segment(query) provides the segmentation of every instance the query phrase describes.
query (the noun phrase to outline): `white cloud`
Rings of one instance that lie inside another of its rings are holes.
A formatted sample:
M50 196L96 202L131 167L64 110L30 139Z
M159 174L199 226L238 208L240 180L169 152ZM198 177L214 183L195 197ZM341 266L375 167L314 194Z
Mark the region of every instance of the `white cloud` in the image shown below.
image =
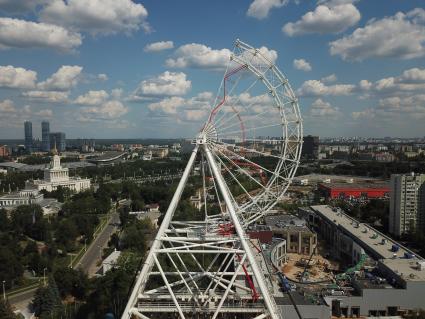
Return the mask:
M72 66L64 65L59 68L57 72L56 72L50 77L44 81L38 84L37 87L41 90L50 90L65 91L69 90L77 84L81 73L83 69L81 66Z
M284 6L288 4L289 0L254 0L250 5L247 12L247 15L258 19L263 19L267 17L271 9L275 8L279 8Z
M294 68L300 70L305 71L307 72L312 70L310 63L303 59L295 59L294 58L293 63Z
M171 58L166 60L166 64L168 67L179 68L192 67L196 68L219 69L223 69L227 64L231 55L231 51L227 49L215 50L211 48L201 44L192 43L181 46L176 50L175 54L175 58Z
M425 69L413 68L412 68L408 70L405 70L400 78L400 80L404 83L425 83Z
M121 98L121 97L123 93L123 89L119 88L115 88L117 89L112 89L111 94L111 95L114 99L118 99Z
M359 84L359 88L366 94L370 96L374 95L376 96L391 95L389 96L405 95L409 95L413 92L425 92L425 69L413 68L404 71L401 75L380 79L374 82L371 82L367 80L362 80Z
M97 75L97 79L101 81L107 81L108 79L108 78L107 74L102 73Z
M159 42L151 43L145 46L144 51L147 52L157 52L174 48L174 46L173 41L161 41Z
M100 120L101 119L114 119L120 117L124 115L128 112L128 108L119 101L109 101L104 103L99 106L85 107L81 108L81 115L87 118L87 120L94 119Z
M420 14L425 14L425 10L417 8L405 14L400 12L391 17L385 17L378 20L374 19L368 22L365 27L357 28L352 34L337 40L330 43L330 53L333 55L340 55L344 60L355 61L361 61L368 58L379 57L388 57L406 59L410 59L424 56L425 52L425 30L424 21L418 18Z
M335 74L331 74L327 76L322 78L321 79L320 81L327 84L330 83L332 83L336 81L337 80L337 76Z
M171 97L169 97L159 101L159 102L150 103L148 106L149 110L162 113L169 114L176 114L178 108L183 106L185 102L185 99L181 97L175 96Z
M313 33L325 34L328 33L337 33L342 32L358 23L361 17L360 13L354 5L349 3L332 6L320 5L313 11L308 12L301 17L301 19L293 23L288 23L283 26L282 31L289 36L294 36Z
M14 67L9 65L10 66L0 66L0 87L18 88L23 89L34 88L37 78L37 72L18 67Z
M33 100L38 100L48 102L56 103L60 103L67 102L68 100L69 92L65 91L48 91L38 90L35 90L31 91L23 92L22 95L27 98Z
M330 103L326 102L319 98L312 103L310 111L310 115L313 117L330 118L335 118L340 116L341 114L339 108L335 107L333 107Z
M359 83L359 88L362 90L366 91L371 89L373 85L372 84L372 83L367 80L361 80Z
M192 43L180 46L174 53L174 57L166 60L166 66L174 68L184 68L188 67L197 68L217 70L225 70L232 52L228 49L222 49L216 50L201 44ZM275 50L271 50L264 46L258 49L270 62L274 63L277 58L277 53Z
M0 112L9 113L13 113L17 112L17 111L14 105L13 101L7 99L1 102L0 103Z
M331 6L335 6L343 4L352 4L357 2L360 0L319 0L317 3L320 5L325 5L329 7Z
M354 120L371 119L375 118L375 110L370 108L360 111L352 112L351 115Z
M89 91L85 94L77 97L74 102L75 104L84 105L98 105L103 103L109 98L109 94L105 91L104 90L100 90L98 91Z
M384 98L379 100L377 109L385 112L406 113L422 113L422 115L425 115L425 94L416 94L418 95L413 95L406 97L400 97L396 96L394 97Z
M186 79L186 74L182 72L172 72L166 71L158 76L150 79L142 81L139 86L134 95L139 96L169 96L184 95L190 90L191 86L191 81Z
M80 34L56 25L45 23L40 23L10 18L0 18L0 49L19 48L52 48L60 51L71 52L81 45L82 41L82 38Z
M143 5L129 0L51 0L49 4L42 9L40 13L41 20L50 23L63 26L70 29L89 32L93 35L104 35L120 33L120 32L129 33L136 31L142 28L146 30L149 29L146 19L149 14Z
M180 122L195 121L204 120L208 114L211 106L210 102L214 95L210 92L202 92L193 97L185 99L185 98L174 96L165 98L159 101L148 104L148 108L151 112L151 116L156 117L172 117Z
M304 82L297 92L299 96L331 96L348 95L353 93L357 86L348 84L341 84L329 85L329 86L318 80L309 80Z
M35 111L35 115L36 115L43 118L51 118L53 115L53 111L50 109L43 109L41 110L40 110L36 112Z

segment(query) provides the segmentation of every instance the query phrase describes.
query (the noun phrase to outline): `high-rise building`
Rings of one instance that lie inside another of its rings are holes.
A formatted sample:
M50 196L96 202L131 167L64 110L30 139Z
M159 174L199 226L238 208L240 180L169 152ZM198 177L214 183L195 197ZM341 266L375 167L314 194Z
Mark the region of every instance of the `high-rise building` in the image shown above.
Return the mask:
M303 140L302 155L305 158L312 159L316 159L318 158L319 144L319 137L317 136L307 135L309 136L304 136Z
M51 132L50 135L49 140L50 138L50 149L53 149L56 145L56 148L58 152L62 152L66 150L66 137L65 133L61 132Z
M48 121L44 121L41 123L42 133L42 151L46 152L50 151L50 125Z
M33 143L32 126L32 122L28 121L25 121L24 123L25 141L25 148L28 153L31 153L33 148Z
M397 236L411 233L415 231L425 231L425 174L419 174L417 175L413 174L395 174L391 175L390 207L389 226L389 232Z
M0 145L0 157L6 157L10 155L9 149L7 145Z

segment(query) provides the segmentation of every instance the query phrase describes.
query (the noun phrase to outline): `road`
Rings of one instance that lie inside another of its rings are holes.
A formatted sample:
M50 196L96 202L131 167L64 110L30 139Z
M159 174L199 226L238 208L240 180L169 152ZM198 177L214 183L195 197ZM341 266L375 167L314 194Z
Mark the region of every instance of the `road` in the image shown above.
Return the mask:
M83 256L75 268L80 269L87 273L90 278L96 273L97 269L97 263L100 259L100 249L106 247L110 237L116 230L119 223L119 213L113 212L106 226L96 238L89 246L86 253ZM36 288L8 297L9 302L17 309L21 309L26 312L31 301L37 288ZM22 314L27 315L27 313Z
M89 246L86 252L80 260L75 268L83 270L90 277L94 276L97 270L97 262L100 261L101 255L101 251L106 247L109 240L112 234L117 230L117 226L120 222L118 213L114 212L111 217L107 225L96 238Z

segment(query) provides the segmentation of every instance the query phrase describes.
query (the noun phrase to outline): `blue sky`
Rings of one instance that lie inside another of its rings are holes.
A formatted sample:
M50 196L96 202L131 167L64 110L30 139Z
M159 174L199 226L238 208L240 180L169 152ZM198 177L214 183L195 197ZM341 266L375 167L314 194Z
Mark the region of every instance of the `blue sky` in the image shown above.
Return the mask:
M114 0L0 0L0 138L23 138L23 120L33 120L34 136L40 136L40 122L44 119L50 120L52 129L63 131L71 138L85 137L106 138L191 137L199 130L207 114L208 97L214 96L222 78L225 62L236 38L277 55L275 62L286 75L299 98L305 133L325 136L425 136L425 5L423 0L321 0L317 1L297 0L202 1Z

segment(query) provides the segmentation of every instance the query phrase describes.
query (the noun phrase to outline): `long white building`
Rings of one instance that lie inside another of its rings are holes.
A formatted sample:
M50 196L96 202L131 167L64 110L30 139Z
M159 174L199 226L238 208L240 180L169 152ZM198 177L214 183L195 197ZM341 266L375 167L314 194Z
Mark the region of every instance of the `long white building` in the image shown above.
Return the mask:
M50 164L47 168L44 169L44 180L31 180L26 182L25 189L37 189L38 191L45 190L50 192L56 190L60 186L64 188L67 188L75 192L79 192L90 188L91 184L90 179L82 179L78 177L73 178L69 176L69 169L61 166L60 159L59 155L54 155Z

